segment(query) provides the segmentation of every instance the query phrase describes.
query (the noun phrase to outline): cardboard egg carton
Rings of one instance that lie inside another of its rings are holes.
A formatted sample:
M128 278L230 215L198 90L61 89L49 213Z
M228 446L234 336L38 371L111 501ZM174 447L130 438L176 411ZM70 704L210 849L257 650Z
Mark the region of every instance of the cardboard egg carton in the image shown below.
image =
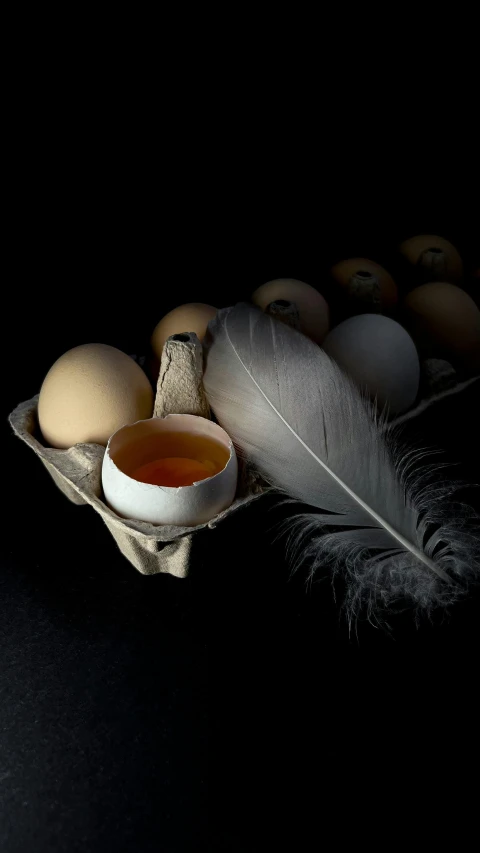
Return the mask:
M169 573L177 577L185 577L188 573L190 554L193 536L202 529L211 530L224 519L249 503L264 491L259 479L251 469L241 465L236 497L232 505L206 523L193 527L158 525L122 518L107 506L103 499L101 479L102 466L105 447L92 443L78 444L65 450L45 446L42 440L37 417L38 396L22 403L11 413L9 420L16 435L30 447L42 462L61 491L76 505L88 504L101 516L123 555L143 574ZM201 344L193 333L172 336L165 344L158 381L154 412L154 417L164 417L169 414L189 414L211 417L202 382L203 362Z
M236 496L232 505L206 523L193 527L158 525L122 518L107 506L103 499L101 477L105 447L93 443L79 444L65 450L48 447L42 441L37 416L38 395L19 405L11 414L9 420L16 435L29 446L40 459L61 491L75 504L88 504L101 516L123 554L141 574L169 573L177 577L184 577L188 574L193 535L202 530L210 531L229 516L263 494L267 487L255 469L239 460L239 477ZM154 417L164 417L169 414L192 414L210 418L210 411L203 387L203 357L201 344L193 332L173 336L167 340L162 356L154 409ZM422 371L419 403L412 410L397 418L393 423L400 424L422 413L426 408L445 397L460 392L478 377L459 384L456 373L448 363L438 359L430 359L422 364ZM293 303L277 302L268 307L269 312L283 322L298 328L298 313Z

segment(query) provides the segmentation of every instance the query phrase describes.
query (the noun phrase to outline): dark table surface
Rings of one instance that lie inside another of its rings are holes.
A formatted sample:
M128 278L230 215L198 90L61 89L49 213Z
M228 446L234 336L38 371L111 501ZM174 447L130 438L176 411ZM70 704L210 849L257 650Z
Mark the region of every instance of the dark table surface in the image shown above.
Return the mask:
M472 747L478 727L474 702L478 673L479 594L444 615L415 627L409 613L393 620L391 633L360 623L357 636L350 636L334 602L329 581L316 584L307 592L302 577L289 578L281 547L267 531L275 519L274 502L266 498L208 534L194 549L190 579L140 576L120 554L99 517L87 507L74 507L62 496L26 445L7 437L10 507L4 521L0 583L0 838L2 851L165 851L265 849L261 834L296 812L300 790L306 812L320 808L315 798L322 797L323 825L338 821L329 813L339 795L348 811L365 795L361 774L376 775L370 782L379 801L390 796L379 780L385 777L395 789L401 774L409 774L409 798L425 797L423 786L428 778L428 795L443 796L443 765ZM457 417L465 424L473 400L465 393L447 430L450 440ZM462 429L463 450L478 439L472 429ZM208 816L213 845L206 847Z
M192 282L179 293L175 279L163 275L160 290L142 265L141 240L122 259L120 237L110 238L117 261L112 274L105 249L93 293L88 287L93 251L66 273L70 243L41 289L32 288L25 310L19 293L13 340L5 357L11 368L2 406L3 487L7 497L3 511L0 574L0 850L4 853L125 851L179 853L200 850L266 850L292 826L298 840L301 829L312 821L316 840L330 838L327 847L348 839L390 843L404 832L410 844L415 822L444 831L459 797L464 817L456 823L456 845L462 850L462 832L471 807L465 765L474 762L478 728L477 699L480 604L478 592L449 612L416 626L408 613L392 619L390 632L360 622L357 635L350 636L327 578L306 589L304 576L290 577L282 546L268 531L278 517L273 501L265 497L195 543L190 579L140 576L120 554L100 518L90 508L71 506L27 447L12 437L4 419L14 404L36 393L49 366L66 348L97 339L138 354L152 327L150 301L159 315L180 302L198 299L228 305L268 278L289 273L317 285L310 230L289 248L269 234L267 247L247 282L252 256L240 258L232 282L225 281L227 246L202 294L195 279L196 262L206 265L210 250L202 246L180 277ZM445 448L470 483L479 482L478 388L472 388L424 417L418 435ZM364 233L339 252L340 235L329 259L360 253L387 259L395 239L375 252L375 239ZM115 275L124 283L130 274L144 301L112 298L103 276L115 290ZM434 218L425 225L412 224L409 230L440 230ZM292 263L309 244L309 261ZM95 311L82 310L86 295L93 300ZM47 310L52 302L63 309L55 315ZM293 849L311 849L297 841Z

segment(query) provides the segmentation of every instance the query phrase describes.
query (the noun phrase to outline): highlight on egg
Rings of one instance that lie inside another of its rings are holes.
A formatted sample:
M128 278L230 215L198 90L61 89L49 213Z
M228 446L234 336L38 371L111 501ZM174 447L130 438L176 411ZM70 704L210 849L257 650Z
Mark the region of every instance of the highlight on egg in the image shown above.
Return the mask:
M380 409L386 408L390 414L401 414L412 406L418 394L420 375L420 365L417 351L414 342L406 330L396 321L379 314L361 314L346 320L334 328L324 341L323 348L356 382L362 390L366 391L376 401Z
M276 279L262 285L254 291L250 299L264 311L272 302L283 300L295 303L299 313L300 325L300 331L320 345L327 334L330 322L328 305L325 299L317 290L307 283L294 279Z
M456 247L449 240L437 235L418 235L403 242L400 246L400 252L406 261L413 266L424 281L459 281L463 275L463 261Z
M69 350L56 361L47 374L40 390L38 406L38 418L41 431L47 444L56 448L68 448L79 443L94 443L106 445L110 436L124 425L151 416L153 411L153 391L149 381L139 365L129 356L114 347L103 344L85 344Z
M357 257L344 260L337 263L331 268L331 275L335 282L343 288L356 303L364 303L366 307L371 303L378 303L381 310L390 311L396 306L398 299L397 287L393 278L387 270L379 264L366 258Z
M177 307L165 315L157 324L152 334L151 341L151 346L154 354L160 363L165 342L170 336L183 333L194 332L202 343L205 336L208 324L215 316L218 308L204 303L188 303Z
M207 522L231 505L235 497L238 473L237 459L231 439L220 426L204 418L192 415L171 414L164 418L152 418L122 428L109 439L103 462L102 483L106 502L119 516L162 525L193 526Z

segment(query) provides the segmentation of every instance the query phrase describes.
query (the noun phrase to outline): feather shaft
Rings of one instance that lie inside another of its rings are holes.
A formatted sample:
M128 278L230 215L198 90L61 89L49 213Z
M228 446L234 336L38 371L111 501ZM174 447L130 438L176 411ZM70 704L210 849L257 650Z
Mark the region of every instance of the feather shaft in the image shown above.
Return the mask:
M455 599L458 585L451 582L477 576L479 541L466 530L465 520L472 513L444 504L452 489L439 485L429 488L425 479L425 452L402 451L372 406L326 353L302 335L249 305L241 304L232 309L223 309L210 324L203 383L212 409L237 446L270 483L297 500L316 508L317 512L303 513L290 520L290 532L301 557L312 559L314 566L331 562L335 572L344 571L348 581L347 605L352 613L366 601L370 610L380 598L382 605L406 597L426 608Z
M261 388L243 361L230 338L227 327L226 332L227 338L238 361L269 406L299 442L312 457L341 487L355 501L403 547L408 550L418 559L445 581L450 582L448 575L419 549L408 540L364 501L339 477L324 462L321 458L317 456L285 419Z

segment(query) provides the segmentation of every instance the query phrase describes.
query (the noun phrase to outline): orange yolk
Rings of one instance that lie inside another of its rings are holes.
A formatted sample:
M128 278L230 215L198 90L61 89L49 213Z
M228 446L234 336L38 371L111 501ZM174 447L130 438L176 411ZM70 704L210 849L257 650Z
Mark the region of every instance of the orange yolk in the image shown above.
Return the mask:
M140 482L161 486L174 487L187 486L214 475L218 470L213 462L206 460L202 462L182 457L172 457L168 458L162 458L148 463L140 467L131 474L132 478Z

